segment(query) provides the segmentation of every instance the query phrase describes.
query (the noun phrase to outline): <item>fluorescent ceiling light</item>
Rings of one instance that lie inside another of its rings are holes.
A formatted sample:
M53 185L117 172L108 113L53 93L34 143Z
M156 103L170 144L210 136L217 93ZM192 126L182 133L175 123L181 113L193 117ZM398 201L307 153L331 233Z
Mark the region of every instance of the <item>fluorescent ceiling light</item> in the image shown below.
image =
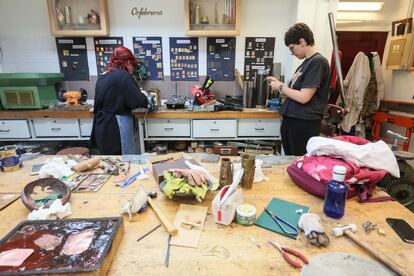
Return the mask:
M382 9L383 3L384 2L339 2L338 5L338 11L378 11Z

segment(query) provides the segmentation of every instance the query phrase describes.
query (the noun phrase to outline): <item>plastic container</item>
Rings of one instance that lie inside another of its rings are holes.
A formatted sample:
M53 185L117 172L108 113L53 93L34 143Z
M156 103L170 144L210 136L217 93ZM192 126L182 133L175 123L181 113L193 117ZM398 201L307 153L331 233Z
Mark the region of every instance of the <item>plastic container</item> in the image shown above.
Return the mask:
M333 179L328 183L325 197L324 206L324 212L328 217L335 218L342 218L345 212L345 207L347 195L348 187L344 182L345 177L346 173L346 168L343 166L337 166L339 165L333 167Z
M246 226L253 225L256 220L256 209L253 205L247 204L242 204L238 206L236 210L236 220L238 224L244 225Z

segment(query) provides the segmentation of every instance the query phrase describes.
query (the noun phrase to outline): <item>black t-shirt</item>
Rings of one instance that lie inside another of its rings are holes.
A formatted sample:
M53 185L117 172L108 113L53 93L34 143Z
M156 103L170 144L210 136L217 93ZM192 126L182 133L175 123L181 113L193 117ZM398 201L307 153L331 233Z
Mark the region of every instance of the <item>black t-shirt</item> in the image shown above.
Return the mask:
M317 88L316 92L308 103L302 104L288 97L282 106L280 112L284 116L307 120L320 120L322 119L325 107L328 101L330 74L330 70L328 60L319 53L316 53L309 58L304 60L302 64L298 67L288 85L291 89L300 90L303 88Z
M102 111L122 115L131 114L132 109L140 107L147 107L147 98L141 91L131 75L130 75L124 70L115 69L105 74L100 76L96 84L95 95L94 112Z

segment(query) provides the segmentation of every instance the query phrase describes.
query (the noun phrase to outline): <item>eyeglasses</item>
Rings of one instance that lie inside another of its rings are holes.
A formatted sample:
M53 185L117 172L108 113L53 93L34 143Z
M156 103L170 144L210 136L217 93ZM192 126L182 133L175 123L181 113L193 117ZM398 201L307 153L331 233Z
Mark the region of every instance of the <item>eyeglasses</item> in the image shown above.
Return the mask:
M294 53L294 49L297 44L293 44L293 45L288 46L289 49L292 54Z

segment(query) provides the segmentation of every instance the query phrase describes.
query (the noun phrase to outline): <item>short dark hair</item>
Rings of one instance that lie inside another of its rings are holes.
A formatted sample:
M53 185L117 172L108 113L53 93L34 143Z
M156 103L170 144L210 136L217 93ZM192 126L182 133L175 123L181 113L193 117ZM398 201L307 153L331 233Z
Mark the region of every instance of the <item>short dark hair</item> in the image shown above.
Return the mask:
M299 39L303 38L309 46L313 46L315 43L313 33L309 27L309 26L304 23L296 23L296 24L289 28L284 37L285 45L287 46L291 44L299 44Z

